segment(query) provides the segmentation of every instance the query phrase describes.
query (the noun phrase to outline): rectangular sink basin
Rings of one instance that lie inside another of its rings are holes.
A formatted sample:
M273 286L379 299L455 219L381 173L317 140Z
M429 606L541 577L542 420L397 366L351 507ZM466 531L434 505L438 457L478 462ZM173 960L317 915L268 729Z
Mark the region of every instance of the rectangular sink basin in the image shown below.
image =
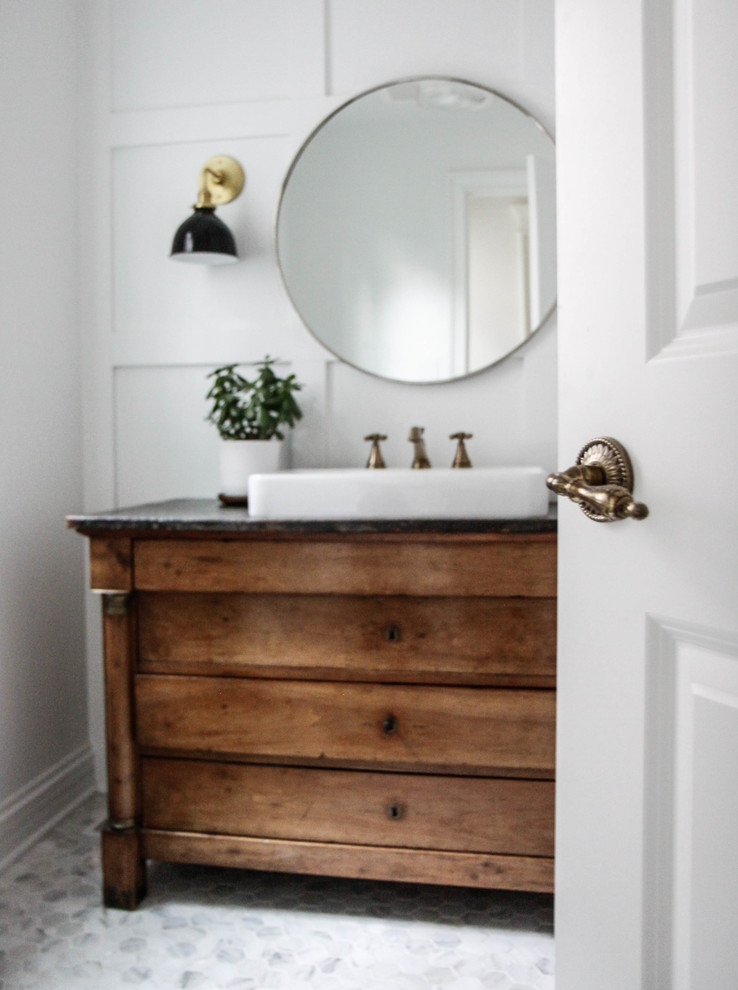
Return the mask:
M470 469L323 469L293 470L250 476L248 494L250 516L269 519L501 519L517 519L547 515L549 498L543 469L535 467L474 467Z

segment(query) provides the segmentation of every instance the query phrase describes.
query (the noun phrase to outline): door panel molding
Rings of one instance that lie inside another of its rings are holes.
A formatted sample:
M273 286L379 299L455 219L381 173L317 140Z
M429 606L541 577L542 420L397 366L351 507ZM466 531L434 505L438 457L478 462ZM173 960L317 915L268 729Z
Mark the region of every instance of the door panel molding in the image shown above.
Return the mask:
M648 46L650 56L643 66L646 94L645 154L647 163L647 293L649 298L648 357L667 359L734 353L738 351L738 252L734 247L735 222L738 218L738 185L727 183L722 161L735 159L738 134L716 115L714 108L720 105L719 92L738 84L734 53L719 40L730 35L713 3L696 4L694 0L675 0L651 6L645 13L646 34L660 39L658 46ZM708 64L711 71L695 72L695 65Z
M651 661L647 673L647 711L651 714L646 727L644 889L647 956L644 960L644 986L687 990L695 985L728 986L735 975L738 922L733 904L738 883L738 844L735 839L735 822L738 815L738 796L732 783L738 761L738 636L657 616L647 616L647 648ZM699 923L717 910L732 929L732 939Z

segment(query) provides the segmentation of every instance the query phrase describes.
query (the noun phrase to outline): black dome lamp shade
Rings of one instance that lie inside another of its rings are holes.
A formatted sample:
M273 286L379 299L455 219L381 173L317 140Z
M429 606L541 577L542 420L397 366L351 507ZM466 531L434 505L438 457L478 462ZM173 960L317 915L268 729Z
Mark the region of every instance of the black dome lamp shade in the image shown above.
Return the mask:
M238 260L234 237L226 224L215 215L216 206L230 202L240 194L245 182L244 170L235 159L221 155L209 159L200 171L198 195L193 214L181 224L174 236L170 256L173 260L212 265L232 263Z

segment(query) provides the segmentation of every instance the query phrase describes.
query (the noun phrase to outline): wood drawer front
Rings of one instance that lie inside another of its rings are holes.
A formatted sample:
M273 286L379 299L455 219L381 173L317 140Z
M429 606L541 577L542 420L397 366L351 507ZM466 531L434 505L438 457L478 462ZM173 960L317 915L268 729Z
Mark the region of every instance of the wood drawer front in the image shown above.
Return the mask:
M342 534L340 539L315 538L298 540L253 539L243 540L151 540L141 539L134 542L134 573L138 590L227 591L294 593L460 595L555 597L556 591L556 543L554 534L526 534L509 537L493 534L484 538L439 537L415 540L406 536L400 540L359 538Z
M139 668L142 672L243 674L335 679L473 683L480 684L515 682L527 678L530 683L552 686L555 673L556 611L553 599L417 598L390 596L274 595L231 593L140 592L137 597L139 641Z
M359 771L307 769L147 758L142 761L144 828L161 829L441 850L497 852L513 855L552 856L554 835L554 786L553 782L375 773Z
M219 754L256 761L319 763L326 765L377 766L396 769L554 777L555 699L554 691L441 687L155 675L136 676L136 722L140 746L149 752L175 751L194 754Z

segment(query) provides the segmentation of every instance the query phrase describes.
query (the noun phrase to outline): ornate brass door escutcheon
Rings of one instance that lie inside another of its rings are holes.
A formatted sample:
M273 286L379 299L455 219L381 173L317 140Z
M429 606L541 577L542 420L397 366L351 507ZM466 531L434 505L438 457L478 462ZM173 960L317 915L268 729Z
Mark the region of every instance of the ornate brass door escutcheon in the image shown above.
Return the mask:
M610 522L628 518L643 520L648 516L649 511L646 505L633 499L633 471L630 459L624 447L617 441L607 436L590 440L580 451L574 466L563 472L549 475L546 482L548 488L559 496L566 496L577 504L588 517L599 522Z

